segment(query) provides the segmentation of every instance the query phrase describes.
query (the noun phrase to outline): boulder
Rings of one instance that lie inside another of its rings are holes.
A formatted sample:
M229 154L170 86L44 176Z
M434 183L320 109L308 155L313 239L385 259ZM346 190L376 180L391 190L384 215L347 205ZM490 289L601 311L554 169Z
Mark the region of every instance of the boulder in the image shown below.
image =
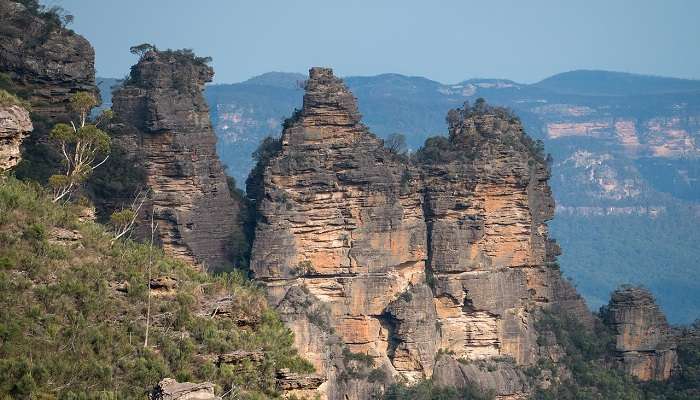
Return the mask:
M188 382L180 383L171 378L165 378L158 383L149 396L149 400L219 400L222 398L215 395L213 384L208 382L202 383L192 383Z
M17 165L21 159L21 146L22 142L29 132L33 131L33 126L28 113L25 109L17 105L7 105L9 106L0 105L0 172L5 171Z

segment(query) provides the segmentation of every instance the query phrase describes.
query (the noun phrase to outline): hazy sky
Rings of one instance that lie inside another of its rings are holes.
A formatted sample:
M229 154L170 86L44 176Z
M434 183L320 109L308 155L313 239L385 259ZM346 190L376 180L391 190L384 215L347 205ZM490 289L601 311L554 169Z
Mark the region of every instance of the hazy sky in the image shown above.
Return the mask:
M267 71L305 72L311 66L332 66L339 75L371 75L388 72L425 76L445 83L452 83L475 77L509 78L521 82L534 82L553 74L574 69L603 69L700 79L700 1L692 0L489 0L473 1L407 0L395 1L277 0L42 0L43 5L61 5L76 17L72 28L89 39L96 49L98 76L123 77L136 58L128 52L131 45L149 42L161 48L193 48L198 55L214 57L215 83L237 82Z

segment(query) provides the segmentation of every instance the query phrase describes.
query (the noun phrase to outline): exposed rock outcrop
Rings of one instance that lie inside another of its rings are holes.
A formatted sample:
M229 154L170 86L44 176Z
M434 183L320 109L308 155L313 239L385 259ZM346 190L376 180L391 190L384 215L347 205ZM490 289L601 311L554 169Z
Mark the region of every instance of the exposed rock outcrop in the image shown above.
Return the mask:
M180 383L171 378L165 378L155 387L149 396L149 400L219 400L222 398L215 395L213 384L208 382L196 384L188 382Z
M624 287L614 292L608 305L603 310L604 321L616 332L616 353L615 361L619 364L629 373L644 381L653 380L667 380L671 375L672 371L677 364L676 341L666 318L657 305L652 295L647 289L636 287Z
M21 153L20 148L23 140L29 132L33 130L33 126L28 113L24 108L15 105L9 106L0 106L0 172L5 171L17 165L21 158Z
M443 356L438 358L433 379L436 384L442 386L463 387L470 385L490 389L498 399L526 399L529 388L524 373L511 362L498 362L483 360L464 362L458 361L451 357Z
M430 251L428 266L434 276L435 301L442 340L441 347L467 360L488 358L505 355L513 357L518 364L531 364L540 357L534 325L537 310L541 308L558 307L577 314L584 322L593 320L582 300L554 267L560 249L548 236L546 221L554 216L554 203L548 183L549 171L537 144L525 135L519 120L505 110L478 102L475 106L450 111L448 118L450 137L442 147L428 145L420 156L425 187L425 205Z
M132 69L130 77L113 96L115 119L114 129L118 132L117 142L143 163L146 173L146 184L151 191L150 200L145 208L144 219L148 219L152 209L157 225L157 236L166 252L187 261L213 268L228 265L228 241L237 226L237 206L231 198L222 166L215 151L216 139L211 129L207 105L202 96L203 87L213 76L213 69L190 53L182 51L149 51Z
M99 94L95 84L94 51L88 40L61 26L60 16L26 7L20 3L8 0L0 0L0 19L3 25L0 31L0 72L7 74L11 80L14 91L31 102L33 112L54 121L67 119L69 101L72 94L81 91L92 92L99 99Z
M0 86L30 103L34 131L22 142L22 160L15 169L16 177L44 182L61 168L62 157L57 149L49 143L49 131L56 122L67 122L71 117L70 98L77 92L90 92L99 100L99 91L95 84L94 51L88 40L64 26L64 21L59 13L47 10L37 1L24 1L0 0Z
M250 264L256 278L267 285L270 299L294 332L298 348L329 380L319 389L329 398L363 398L369 394L361 380L347 380L348 355L359 353L369 356L373 367L387 372L389 383L396 375L411 381L439 375L442 383L458 386L467 382L454 369L457 359L472 360L489 359L505 371L514 364L529 365L544 355L537 344L534 323L538 310L555 307L576 314L585 323L593 320L583 301L554 266L559 247L548 237L546 221L553 216L554 204L547 181L550 172L537 146L525 135L519 121L504 110L481 104L449 113L450 137L433 142L437 147L419 156L419 162L411 163L394 154L361 123L354 97L329 68L312 68L302 108L287 121L279 143L272 144L249 180L248 191L257 203L259 216ZM528 390L524 379L515 372L503 372L505 385L490 375L478 381L499 393L499 398L520 398ZM441 350L450 361L435 363ZM337 361L341 353L346 362Z
M227 364L236 367L241 366L248 362L256 364L263 362L265 358L265 353L261 350L250 351L242 350L238 350L232 352L221 354L218 357L216 361L217 365Z
M411 287L425 280L426 234L418 182L404 177L410 173L400 160L383 148L383 144L361 124L354 97L330 69L316 68L311 70L301 111L287 122L281 138L281 150L271 158L265 167L258 187L249 186L249 192L257 195L259 218L252 252L251 267L257 279L267 284L271 302L276 305L294 332L297 347L322 371L332 375L340 374L328 351L335 335L352 352L366 353L376 358L376 365L392 365L388 348L393 346L391 328L384 323L388 306ZM421 356L413 344L395 352L402 360L399 367L408 366L410 374L423 375ZM329 398L337 398L336 389L328 388ZM395 314L404 314L397 306Z
M288 397L295 396L295 398L310 398L314 397L315 391L325 380L322 376L315 374L302 374L290 372L290 369L281 369L276 372L276 388L283 393L285 398Z

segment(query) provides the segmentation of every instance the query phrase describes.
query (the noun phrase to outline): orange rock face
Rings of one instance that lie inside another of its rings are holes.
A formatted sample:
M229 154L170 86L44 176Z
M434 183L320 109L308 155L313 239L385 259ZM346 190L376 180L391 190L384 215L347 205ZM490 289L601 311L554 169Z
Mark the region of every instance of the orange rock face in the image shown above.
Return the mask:
M614 292L603 316L606 323L613 328L616 333L616 353L615 360L629 373L644 381L668 379L677 363L676 340L673 336L665 317L656 304L653 297L649 291L642 288L629 287L620 289Z
M615 131L622 146L631 151L635 151L639 148L640 144L638 136L636 130L635 122L632 120L619 120L615 122Z
M610 124L605 121L590 121L592 122L571 123L563 122L551 123L547 124L547 131L548 135L551 139L555 139L567 136L592 136L596 137L601 135L606 130L610 128Z
M369 355L371 367L383 370L390 382L401 377L409 382L439 374L443 378L456 375L440 369L455 367L450 363L436 363L439 354L468 361L509 357L519 364L533 363L539 356L533 318L542 308L559 307L579 314L583 320L592 318L578 295L551 266L559 249L548 237L546 222L553 215L554 205L547 182L549 171L536 144L526 137L518 120L503 110L481 104L452 111L448 117L450 132L445 149L434 159L421 154L414 163L390 152L360 121L354 97L329 69L312 68L302 109L288 120L277 148L257 166L248 186L260 214L250 263L256 279L266 284L271 300L295 334L297 347L328 379L319 390L327 399L368 398L372 386L363 377L348 378L347 370L355 362L348 352ZM523 384L507 384L501 379L483 381L503 399L523 395ZM499 376L522 378L505 364Z

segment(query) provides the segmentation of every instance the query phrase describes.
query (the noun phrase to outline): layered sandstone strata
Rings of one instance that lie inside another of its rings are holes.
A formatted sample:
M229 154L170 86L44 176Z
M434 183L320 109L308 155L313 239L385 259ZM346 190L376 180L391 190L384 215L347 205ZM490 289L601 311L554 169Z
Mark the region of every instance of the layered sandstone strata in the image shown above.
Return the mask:
M222 166L215 151L216 139L211 128L207 105L202 96L203 85L212 79L213 69L190 53L182 51L151 52L144 55L132 69L130 77L113 95L113 107L115 114L114 130L117 134L116 141L136 158L142 160L146 173L146 184L150 192L143 219L148 220L152 210L157 226L157 238L169 254L209 268L216 268L228 264L228 242L237 226L237 206L231 198Z
M196 384L196 383L185 382L181 383L171 378L165 378L159 382L149 395L148 398L151 400L219 400L222 398L215 395L214 385L208 382Z
M60 17L34 10L14 1L0 0L0 18L2 25L0 32L0 71L10 78L14 90L31 103L33 113L54 121L66 120L69 115L68 107L70 98L74 93L82 91L94 93L99 98L95 84L94 51L87 39L61 26Z
M425 207L430 252L427 264L435 279L434 293L442 347L458 357L471 360L510 355L518 364L530 364L540 357L536 341L538 333L533 327L536 310L545 307L562 307L590 320L590 316L583 303L575 292L553 267L559 252L558 246L549 238L546 223L554 215L554 203L548 183L549 171L538 146L525 135L519 120L503 109L491 107L479 101L475 106L450 111L448 118L450 136L447 143L433 158L424 154L421 161L425 188Z
M608 305L604 310L603 316L604 320L616 333L616 354L615 361L620 364L629 373L644 381L653 380L665 380L670 377L673 369L677 365L676 342L666 318L657 305L652 295L647 289L635 287L625 287L614 292Z
M297 346L317 367L331 377L340 373L328 353L335 335L350 352L369 354L376 359L376 365L403 370L410 374L421 376L431 368L435 350L427 341L433 336L424 329L436 329L428 314L418 329L425 334L410 343L400 338L414 330L408 328L411 310L430 303L431 296L418 286L425 281L426 233L418 181L410 177L410 169L383 147L383 143L361 123L354 97L330 69L316 68L311 70L302 109L287 122L281 138L281 148L265 165L257 187L249 186L249 193L256 193L259 216L252 253L251 267L257 279L266 283L272 300L294 332ZM416 291L416 295L399 299L399 294ZM337 390L329 389L330 397L335 398ZM394 368L393 357L401 360Z
M453 368L480 360L493 360L500 375L482 378L502 399L523 397L526 384L514 365L530 364L544 355L537 345L534 323L538 310L555 307L577 314L583 322L592 320L583 302L554 266L559 247L548 238L546 221L553 216L554 204L547 181L550 173L539 149L525 135L518 120L503 110L480 104L450 112L450 138L437 140L433 158L424 153L415 164L392 153L361 123L354 97L330 69L312 68L302 108L287 121L279 143L270 143L253 175L248 190L255 199L259 217L250 265L256 278L266 284L272 302L294 332L300 353L306 355L329 380L320 389L329 398L361 398L368 395L366 382L358 378L354 353L368 354L372 365L388 376L387 383L398 377L412 381L437 375L444 384L464 385L464 375Z
M7 170L13 167L20 161L21 157L20 147L23 140L26 136L33 128L28 112L22 107L15 105L9 106L0 106L0 172Z

